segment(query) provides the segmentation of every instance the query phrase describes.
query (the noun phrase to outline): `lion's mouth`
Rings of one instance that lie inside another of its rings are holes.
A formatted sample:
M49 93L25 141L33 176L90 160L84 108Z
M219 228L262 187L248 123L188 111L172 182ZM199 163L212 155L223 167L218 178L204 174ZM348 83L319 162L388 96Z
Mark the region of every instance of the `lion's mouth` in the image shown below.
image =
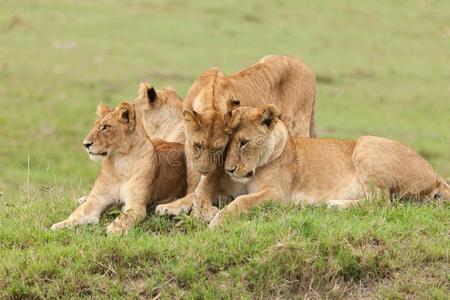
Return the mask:
M246 175L240 176L238 176L232 173L228 173L233 180L238 182L245 183L246 183L252 179L255 174L255 172L254 171L250 171L245 174Z
M106 156L107 154L107 152L103 152L95 153L90 151L88 152L90 155L97 156Z

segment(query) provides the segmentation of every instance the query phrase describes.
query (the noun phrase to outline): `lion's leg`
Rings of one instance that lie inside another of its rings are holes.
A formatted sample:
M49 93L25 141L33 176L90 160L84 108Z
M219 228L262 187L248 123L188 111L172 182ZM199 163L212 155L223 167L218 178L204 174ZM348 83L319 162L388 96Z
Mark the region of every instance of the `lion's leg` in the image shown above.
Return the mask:
M218 179L220 176L219 172L223 172L220 169L219 171L215 171L205 176L202 176L198 185L195 191L195 195L192 207L191 215L198 219L208 222L214 217L218 210L218 207L213 206L212 201L216 192L218 183Z
M237 197L237 198L224 208L216 214L209 224L210 229L211 228L219 226L223 223L226 218L236 217L242 213L247 213L250 209L267 201L279 199L283 192L272 188L267 188L255 193L250 194Z
M182 198L166 204L163 204L156 206L155 213L158 215L171 215L175 216L180 214L183 212L188 213L191 209L194 201L195 195L194 193L189 193L184 197Z
M146 188L148 178L142 175L141 174L137 180L131 180L130 184L122 187L121 196L124 203L123 211L107 228L107 233L109 234L120 235L127 232L130 229L138 222L144 219L147 215L147 206L152 194L151 190Z
M113 235L120 235L127 232L130 229L137 223L143 220L147 216L146 205L145 203L134 203L124 207L124 211L107 227L107 233Z
M193 193L196 189L199 183L201 178L200 174L194 166L191 152L189 143L186 139L185 147L186 163L187 172L186 176L187 188L187 194Z
M439 177L438 190L438 195L447 201L450 201L450 186L444 179Z
M86 201L79 206L67 219L61 222L52 225L51 229L54 230L82 225L87 224L98 224L101 214L105 209L114 203L114 199L112 197L108 197L88 196Z
M88 196L82 196L76 200L76 202L79 206L80 205L86 202L88 198Z

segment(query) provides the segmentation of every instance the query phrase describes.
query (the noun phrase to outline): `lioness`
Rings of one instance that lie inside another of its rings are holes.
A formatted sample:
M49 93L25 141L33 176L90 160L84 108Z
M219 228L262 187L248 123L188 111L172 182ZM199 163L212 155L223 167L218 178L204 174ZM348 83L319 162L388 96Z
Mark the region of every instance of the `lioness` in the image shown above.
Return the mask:
M252 106L267 103L277 104L283 112L283 120L293 136L304 137L315 136L314 110L315 106L316 84L315 75L313 71L299 59L293 57L272 55L262 58L260 62L230 76L226 76L216 68L209 69L200 75L190 88L183 103L183 114L185 122L186 140L185 146L188 169L188 192L196 191L195 194L191 193L181 200L165 205L157 206L157 214L176 214L191 207L194 200L195 204L192 208L193 216L209 221L217 211L210 201L216 185L223 172L223 159L230 136L226 130L224 115L228 112L242 104ZM204 175L198 184L198 174ZM224 198L231 196L224 190Z
M128 102L121 102L113 112L104 105L99 105L97 109L98 118L90 132L84 140L84 145L92 160L104 159L101 170L86 201L82 204L64 221L54 224L52 230L85 224L97 224L102 212L108 207L114 204L124 203L123 212L107 228L108 234L122 234L132 227L136 222L145 218L147 214L146 209L150 202L162 202L172 200L186 194L186 168L183 144L161 142L156 147L149 138L132 103Z
M245 184L247 195L241 195L218 213L210 223L210 228L219 225L225 217L248 211L252 207L268 200L277 200L312 203L323 202L334 206L345 207L365 197L374 196L387 196L433 198L438 195L450 201L450 187L432 168L430 164L410 148L395 141L373 136L364 136L355 141L343 141L331 139L305 138L294 138L289 135L287 128L280 119L280 111L275 105L265 105L258 108L244 107L234 110L227 127L235 132L230 143L225 164L226 173L235 181Z
M173 88L169 87L165 87L160 89L156 89L146 81L140 83L138 90L138 95L132 102L134 106L136 113L143 121L144 126L148 136L155 142L159 140L177 143L185 143L184 121L182 114L182 99L178 96ZM77 204L81 204L87 200L87 196L82 196L77 200Z

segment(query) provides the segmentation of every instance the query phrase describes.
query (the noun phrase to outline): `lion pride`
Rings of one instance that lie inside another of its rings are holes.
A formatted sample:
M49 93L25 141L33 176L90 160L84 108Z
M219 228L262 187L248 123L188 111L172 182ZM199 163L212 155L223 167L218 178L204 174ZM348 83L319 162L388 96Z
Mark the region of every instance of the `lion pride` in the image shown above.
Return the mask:
M254 206L269 200L275 200L312 203L324 203L330 206L347 207L362 199L374 196L395 197L416 197L430 199L440 196L450 202L450 186L433 169L429 163L409 147L393 140L371 136L364 136L354 141L344 141L332 139L306 138L295 138L290 135L286 126L280 118L280 110L274 105L268 104L256 108L242 107L234 110L227 127L234 132L230 142L225 164L226 175L222 180L222 185L228 186L230 178L245 189L237 198L219 212L210 223L210 227L219 226L227 216L234 216L247 211Z
M253 106L266 103L270 103L278 105L283 113L282 118L292 135L300 137L306 137L315 136L315 123L314 119L316 88L316 81L314 72L300 60L294 57L270 55L263 58L258 63L230 76L226 76L216 68L208 69L198 77L189 90L183 104L183 113L185 124L186 141L185 146L188 170L188 194L184 199L166 205L158 206L156 210L158 214L177 214L183 210L188 211L191 207L193 202L192 212L194 216L209 221L218 210L211 203L212 194L217 183L223 172L223 161L230 136L225 127L227 113L240 105ZM229 195L226 190L222 196L226 199ZM199 174L203 175L199 183Z

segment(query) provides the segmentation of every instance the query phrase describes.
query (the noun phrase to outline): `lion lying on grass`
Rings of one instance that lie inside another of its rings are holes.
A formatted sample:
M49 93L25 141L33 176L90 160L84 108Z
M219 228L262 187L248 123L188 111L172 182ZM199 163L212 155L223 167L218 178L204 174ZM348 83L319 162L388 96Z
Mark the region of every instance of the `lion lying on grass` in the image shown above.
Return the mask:
M438 195L450 202L450 186L433 169L430 164L409 147L392 140L371 136L364 136L355 141L343 141L331 139L305 138L294 138L290 136L286 127L280 119L279 109L274 105L268 104L256 108L242 107L233 111L227 126L234 133L228 149L225 165L226 172L236 182L246 187L246 194L238 197L215 216L210 223L210 228L219 225L226 216L232 216L247 211L252 207L266 201L278 199L310 203L325 203L331 206L346 207L355 203L360 199L371 197L413 197L433 199ZM225 177L222 182L228 182Z
M181 143L185 144L184 120L182 114L182 99L178 96L173 88L167 87L156 89L146 81L140 83L138 90L138 96L132 101L136 113L143 121L144 127L149 137L154 141L162 140L168 142ZM87 196L82 196L77 201L78 205L86 201Z
M123 213L116 218L107 228L108 234L121 234L127 231L137 222L145 218L147 214L147 207L150 202L164 203L185 195L186 191L186 168L183 144L164 142L160 140L155 144L150 140L132 103L123 101L114 111L103 105L99 105L97 112L98 118L89 134L83 142L92 160L103 159L103 164L100 172L90 193L85 202L80 205L67 219L52 226L52 230L86 224L97 224L102 213L111 205L123 203Z

